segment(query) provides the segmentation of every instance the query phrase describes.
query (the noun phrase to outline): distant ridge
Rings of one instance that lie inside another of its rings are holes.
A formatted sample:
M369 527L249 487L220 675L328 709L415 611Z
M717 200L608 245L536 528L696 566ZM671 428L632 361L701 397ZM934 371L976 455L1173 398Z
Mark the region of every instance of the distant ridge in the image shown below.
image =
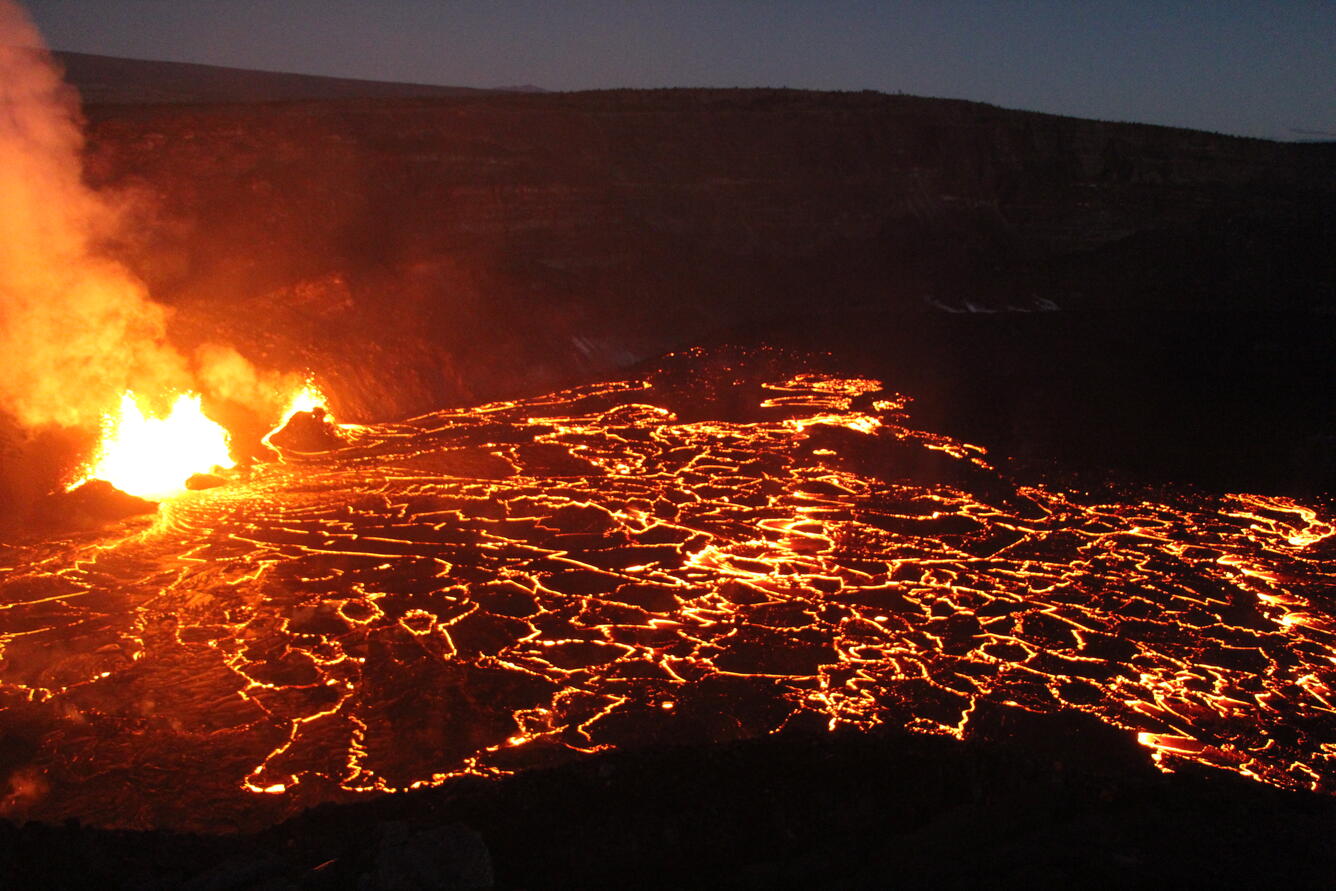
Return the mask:
M441 97L513 92L546 92L532 85L489 89L365 80L279 72L271 72L183 62L143 60L56 50L53 54L65 70L67 82L76 87L86 105L243 103L340 99Z

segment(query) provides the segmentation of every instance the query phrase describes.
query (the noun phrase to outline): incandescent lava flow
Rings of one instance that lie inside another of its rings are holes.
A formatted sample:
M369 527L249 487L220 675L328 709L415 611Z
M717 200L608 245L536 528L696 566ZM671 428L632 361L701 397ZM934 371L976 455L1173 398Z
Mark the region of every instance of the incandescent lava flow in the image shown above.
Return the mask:
M247 480L165 501L157 517L86 536L0 547L0 717L12 738L7 814L113 825L210 829L257 826L313 803L514 771L585 753L651 743L702 743L801 728L892 725L964 738L977 704L1036 711L1079 710L1138 736L1163 769L1198 761L1282 787L1336 791L1336 652L1332 606L1336 533L1330 513L1282 498L1163 490L1099 495L1010 481L978 448L914 427L904 400L873 380L834 376L785 356L686 353L647 377L342 431L347 445L261 467Z

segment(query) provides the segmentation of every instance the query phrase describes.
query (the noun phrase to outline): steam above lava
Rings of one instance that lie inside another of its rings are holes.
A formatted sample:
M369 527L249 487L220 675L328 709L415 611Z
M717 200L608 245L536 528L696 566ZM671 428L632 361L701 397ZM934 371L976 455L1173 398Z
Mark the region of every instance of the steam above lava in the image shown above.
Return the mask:
M187 390L191 378L184 357L166 342L167 309L149 298L143 285L123 266L100 255L99 246L117 226L116 206L82 182L81 152L83 147L76 93L65 85L24 12L8 0L0 0L0 197L0 347L7 363L0 377L0 404L29 428L47 424L95 426L128 388L152 395Z
M296 376L261 373L233 347L205 343L188 358L168 340L169 308L153 300L135 274L103 251L126 217L118 201L87 186L82 175L83 134L77 94L67 86L26 14L10 0L0 0L0 239L0 351L6 359L0 378L0 409L29 430L52 425L102 430L103 438L85 472L141 495L158 496L180 490L190 473L232 464L225 431L205 415L201 396L232 402L275 417L303 382Z

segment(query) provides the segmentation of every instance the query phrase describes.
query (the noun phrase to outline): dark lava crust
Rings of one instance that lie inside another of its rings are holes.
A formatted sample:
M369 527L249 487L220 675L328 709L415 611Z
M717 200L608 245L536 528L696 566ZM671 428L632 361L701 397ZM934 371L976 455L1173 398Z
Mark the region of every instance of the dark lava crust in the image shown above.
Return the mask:
M349 806L325 806L255 835L219 836L100 831L71 822L61 826L0 824L0 873L13 888L477 888L490 877L496 888L800 888L1145 886L1322 888L1336 869L1336 806L1330 798L1274 790L1237 778L1186 772L1161 776L1126 738L1080 716L1041 717L1012 714L991 716L993 739L968 742L896 734L793 734L715 747L669 748L613 755L490 783L476 781Z

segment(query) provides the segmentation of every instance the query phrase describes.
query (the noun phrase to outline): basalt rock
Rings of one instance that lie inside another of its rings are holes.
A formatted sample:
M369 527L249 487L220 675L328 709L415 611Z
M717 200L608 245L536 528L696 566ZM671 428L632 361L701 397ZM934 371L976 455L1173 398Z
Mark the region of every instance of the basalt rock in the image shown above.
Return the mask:
M1169 128L1073 119L964 102L879 94L759 90L664 90L228 105L91 107L88 176L95 184L141 195L140 218L116 251L160 296L176 305L176 335L186 341L226 339L263 364L318 372L338 397L341 418L388 418L596 375L715 333L782 317L870 310L916 313L1027 310L1308 310L1336 307L1336 145L1278 143Z

